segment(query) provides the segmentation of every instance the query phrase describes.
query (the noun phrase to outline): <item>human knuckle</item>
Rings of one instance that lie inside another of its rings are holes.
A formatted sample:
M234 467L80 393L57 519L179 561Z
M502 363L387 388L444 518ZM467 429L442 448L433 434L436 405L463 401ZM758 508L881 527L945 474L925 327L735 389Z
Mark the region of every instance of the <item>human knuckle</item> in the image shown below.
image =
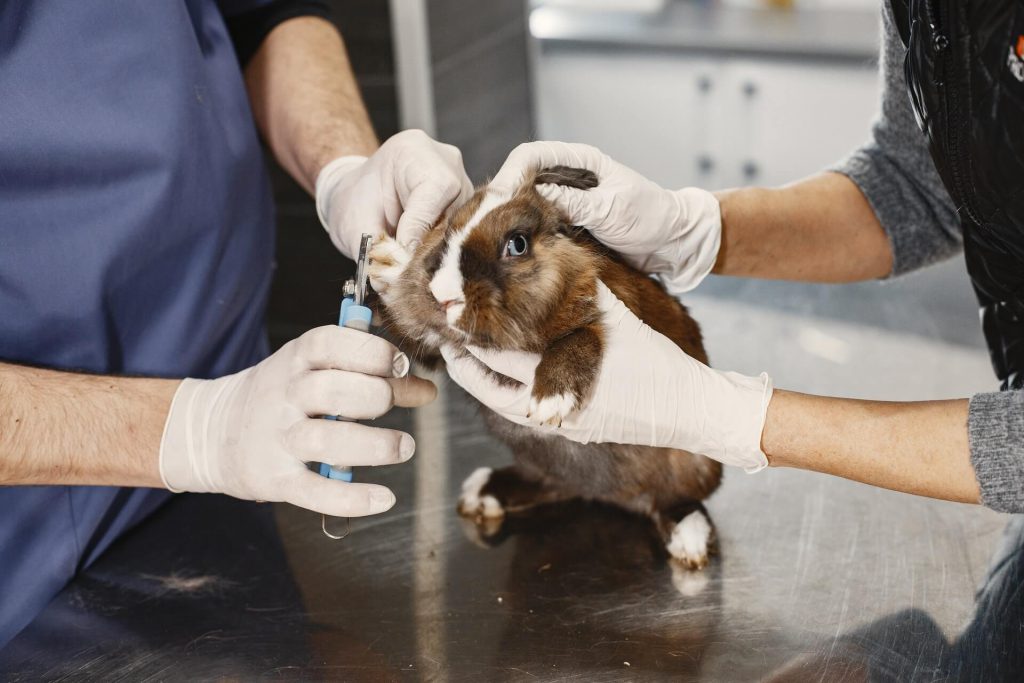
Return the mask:
M421 141L429 137L424 130L416 128L412 128L401 132L395 137L408 141Z
M306 447L311 451L318 453L325 453L337 439L332 438L333 434L330 428L334 424L325 420L316 420L314 421L306 421L318 423L315 427L304 430L306 442Z
M319 430L312 426L313 421L307 420L300 420L289 427L285 436L285 442L287 447L290 451L302 453L320 453L323 449L323 438Z
M351 351L352 357L361 361L360 365L368 372L374 374L386 374L390 367L393 354L387 341L367 333L357 346L353 347Z
M328 346L327 341L327 337L329 334L329 326L323 326L309 330L299 338L299 352L304 358L309 359L316 357Z
M438 143L439 151L446 156L455 164L461 166L463 158L463 155L460 148L454 145L445 143Z
M284 397L286 402L293 405L297 405L301 403L302 399L309 394L310 373L306 371L293 376L286 384L284 390Z
M310 397L331 406L337 406L346 392L348 381L340 373L328 371L317 371L310 374L308 388Z
M369 387L366 396L367 404L367 408L377 415L382 414L390 410L393 405L394 399L394 391L391 384L382 379L375 378Z
M368 335L373 342L372 352L375 363L381 372L381 376L390 376L393 364L398 353L398 349L388 341L379 337L372 335Z
M443 182L443 192L446 199L450 199L456 197L461 193L463 185L460 179L456 174L452 173L445 178Z
M513 149L507 157L506 164L515 167L526 165L532 157L532 148L528 146L531 143L522 143Z

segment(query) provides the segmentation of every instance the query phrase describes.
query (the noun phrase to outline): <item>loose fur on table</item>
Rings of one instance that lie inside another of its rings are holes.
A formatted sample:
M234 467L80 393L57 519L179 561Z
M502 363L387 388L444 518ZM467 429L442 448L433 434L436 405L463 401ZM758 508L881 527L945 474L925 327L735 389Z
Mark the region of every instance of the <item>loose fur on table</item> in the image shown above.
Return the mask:
M381 298L383 322L401 347L427 366L439 365L441 343L539 353L528 418L534 423L555 425L588 402L604 351L605 333L595 297L598 278L637 316L699 361L707 362L699 327L683 306L652 279L597 242L586 230L572 226L564 214L536 191L536 184L551 183L585 190L597 186L597 176L585 170L557 166L534 174L510 197L484 187L437 226L411 254L389 237L376 243L370 253L370 282ZM488 429L512 448L516 464L495 471L481 467L465 481L458 507L460 514L481 520L521 513L540 504L578 498L606 502L649 517L655 522L669 553L688 568L704 567L715 534L701 502L718 489L722 465L701 455L673 449L613 444L581 444L508 421L484 408ZM497 381L515 384L514 380L494 374Z

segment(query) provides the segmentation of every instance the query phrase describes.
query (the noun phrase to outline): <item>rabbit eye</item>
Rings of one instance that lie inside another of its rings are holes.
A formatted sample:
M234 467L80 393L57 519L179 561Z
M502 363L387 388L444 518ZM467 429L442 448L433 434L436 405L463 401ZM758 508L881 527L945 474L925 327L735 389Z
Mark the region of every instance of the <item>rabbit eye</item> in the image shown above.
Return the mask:
M526 236L521 233L516 233L510 237L505 247L504 256L509 257L519 257L525 255L528 250L529 243Z

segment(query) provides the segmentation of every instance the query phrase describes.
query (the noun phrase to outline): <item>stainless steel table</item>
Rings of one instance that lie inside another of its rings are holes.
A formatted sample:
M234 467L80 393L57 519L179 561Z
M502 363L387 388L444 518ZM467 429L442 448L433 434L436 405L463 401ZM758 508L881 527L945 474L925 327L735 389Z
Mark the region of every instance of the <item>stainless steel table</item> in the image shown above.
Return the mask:
M1014 540L981 604L974 596L1007 518L979 508L923 500L805 473L772 470L752 477L733 471L709 506L718 530L721 550L704 573L673 568L646 522L615 510L581 503L554 507L481 533L453 512L460 481L476 466L503 463L509 456L482 429L476 410L461 392L448 388L444 400L423 410L392 415L384 421L414 430L420 447L413 465L359 473L395 487L400 502L390 514L355 522L351 537L336 543L321 536L318 516L287 506L254 505L215 496L181 496L130 535L65 590L33 624L0 653L0 678L7 680L72 680L123 681L279 678L289 680L657 680L750 680L774 676L779 680L936 680L978 677L997 681L1024 673L1021 544Z

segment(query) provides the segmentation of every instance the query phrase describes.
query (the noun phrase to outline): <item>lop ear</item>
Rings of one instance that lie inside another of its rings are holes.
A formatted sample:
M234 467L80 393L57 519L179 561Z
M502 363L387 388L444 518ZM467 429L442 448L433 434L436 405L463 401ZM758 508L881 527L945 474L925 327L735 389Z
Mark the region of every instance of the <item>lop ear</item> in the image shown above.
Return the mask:
M539 170L534 179L534 184L554 184L584 190L588 190L598 186L599 182L597 175L590 170L565 166L555 166Z

